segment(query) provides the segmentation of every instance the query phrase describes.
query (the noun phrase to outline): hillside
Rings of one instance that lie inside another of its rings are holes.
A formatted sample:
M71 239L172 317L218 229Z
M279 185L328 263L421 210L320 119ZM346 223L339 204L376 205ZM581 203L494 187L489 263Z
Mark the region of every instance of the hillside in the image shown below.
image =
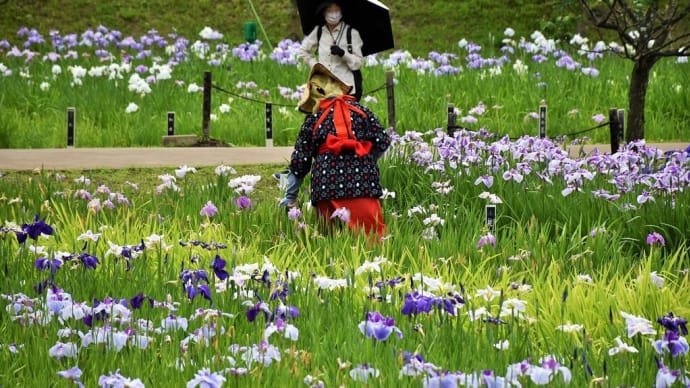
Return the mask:
M232 0L224 1L202 0L192 2L177 0L100 1L94 0L0 0L0 39L14 40L20 27L35 28L45 35L54 28L62 33L78 33L101 25L136 37L153 28L162 34L173 32L194 40L201 28L208 26L222 32L231 45L243 41L242 25L247 21L257 21L264 27L268 42L260 29L259 38L267 45L274 46L284 38L297 40L302 38L295 0ZM569 13L559 0L546 4L538 0L474 1L448 0L383 0L390 9L396 48L408 50L415 56L425 56L430 51L447 51L455 49L459 40L463 38L488 46L493 41L498 44L506 27L512 27L519 36L525 36L538 29L551 37L560 34L556 27L573 31L575 18L562 18Z

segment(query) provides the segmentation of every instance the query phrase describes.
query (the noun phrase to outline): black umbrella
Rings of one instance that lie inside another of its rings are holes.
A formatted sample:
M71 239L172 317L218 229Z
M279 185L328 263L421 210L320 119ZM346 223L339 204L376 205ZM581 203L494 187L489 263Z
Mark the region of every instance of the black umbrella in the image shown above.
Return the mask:
M341 6L343 13L343 18L346 23L358 30L363 41L362 53L364 56L380 52L394 47L394 42L390 18L389 8L378 0L342 0L338 2ZM325 0L297 0L298 9L300 16L302 30L305 35L311 33L314 27L324 23L322 16L316 12L319 6Z

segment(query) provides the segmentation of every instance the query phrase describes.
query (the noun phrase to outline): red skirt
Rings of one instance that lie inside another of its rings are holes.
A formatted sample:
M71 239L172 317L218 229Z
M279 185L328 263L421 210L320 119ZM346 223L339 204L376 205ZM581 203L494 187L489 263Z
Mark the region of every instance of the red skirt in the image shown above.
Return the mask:
M330 217L336 209L343 208L348 208L350 217L348 224L349 228L356 232L364 231L369 237L373 232L380 238L384 236L386 232L386 226L383 220L383 214L379 199L375 198L353 198L351 199L340 199L324 200L317 203L316 206L319 213L324 219L326 223L329 227L333 225L333 221Z

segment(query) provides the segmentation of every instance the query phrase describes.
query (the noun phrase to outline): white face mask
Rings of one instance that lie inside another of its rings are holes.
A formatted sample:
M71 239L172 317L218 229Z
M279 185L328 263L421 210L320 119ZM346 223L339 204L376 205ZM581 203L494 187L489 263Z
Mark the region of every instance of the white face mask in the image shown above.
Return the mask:
M342 17L342 13L340 11L336 11L334 12L330 12L326 13L325 18L326 22L329 24L333 25L339 23Z

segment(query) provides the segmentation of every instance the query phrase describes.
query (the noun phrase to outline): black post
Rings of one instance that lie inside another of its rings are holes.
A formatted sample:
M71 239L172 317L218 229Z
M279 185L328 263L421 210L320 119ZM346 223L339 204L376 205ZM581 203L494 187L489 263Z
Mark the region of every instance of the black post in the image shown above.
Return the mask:
M489 232L494 233L495 231L496 209L496 205L494 204L490 204L485 206L486 220L486 225L488 229Z
M168 112L167 115L167 135L169 136L173 136L175 131L175 113L173 112Z
M203 100L203 111L202 126L203 136L202 141L207 142L210 138L210 125L211 103L212 81L212 74L209 70L204 73Z
M395 133L396 121L395 111L394 92L393 71L387 71L386 74L386 88L387 92L388 114L388 125Z
M623 144L625 143L624 139L625 131L625 110L623 109L618 109L617 113L618 115L619 131L618 135L619 139L619 144Z
M620 125L618 121L618 110L615 108L610 108L609 111L610 140L611 148L611 154L618 152L619 146L619 129Z
M272 103L268 102L265 105L265 120L266 142L266 147L273 147L272 126Z
M73 147L74 145L75 119L75 108L71 107L67 109L67 147Z
M539 108L539 134L540 138L545 138L546 136L546 124L547 112L547 108L545 100L541 100Z
M456 129L456 118L455 109L453 104L448 104L447 111L447 134L452 137Z

